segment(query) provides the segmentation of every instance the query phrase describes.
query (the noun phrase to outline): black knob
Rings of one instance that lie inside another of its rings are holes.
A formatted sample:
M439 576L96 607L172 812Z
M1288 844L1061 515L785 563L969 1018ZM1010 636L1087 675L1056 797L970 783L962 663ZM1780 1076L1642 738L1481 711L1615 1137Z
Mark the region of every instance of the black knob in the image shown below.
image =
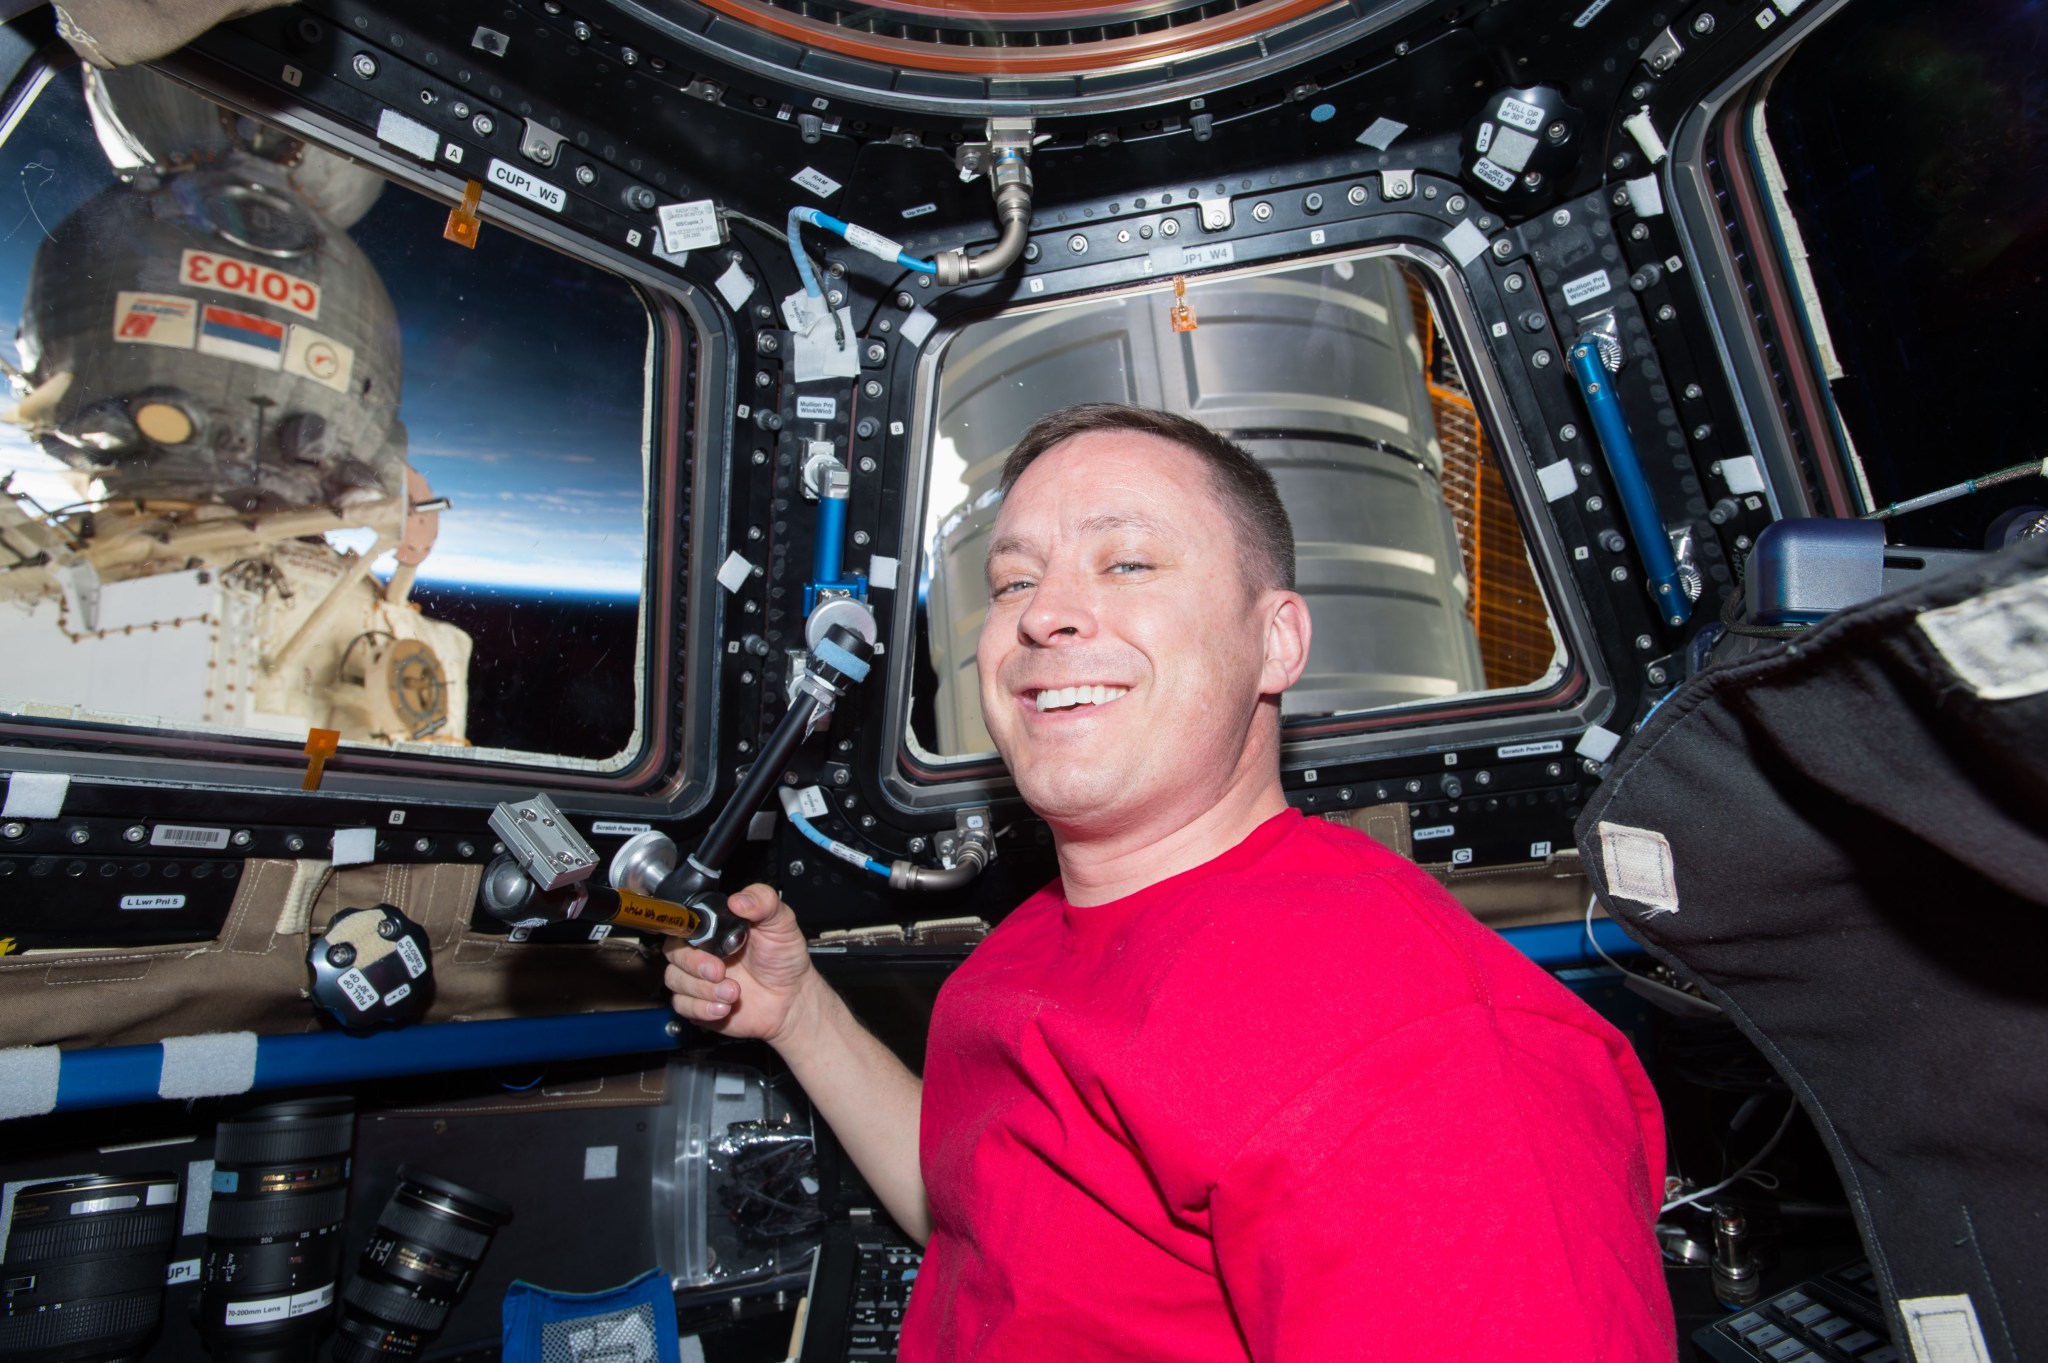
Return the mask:
M313 1003L347 1031L364 1032L408 1024L424 1017L433 996L429 938L421 926L387 903L368 908L343 910L330 921L323 939L313 944L308 953Z

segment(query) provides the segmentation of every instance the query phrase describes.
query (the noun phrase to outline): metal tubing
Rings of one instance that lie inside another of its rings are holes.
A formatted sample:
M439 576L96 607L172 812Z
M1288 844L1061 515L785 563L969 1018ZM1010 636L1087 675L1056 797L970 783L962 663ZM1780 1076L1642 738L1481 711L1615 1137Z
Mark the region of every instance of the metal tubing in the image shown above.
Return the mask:
M334 1032L258 1037L253 1090L324 1086L388 1077L666 1051L677 1043L669 1028L675 1017L668 1009L638 1009L630 1011L423 1025L360 1037ZM61 1060L56 1110L65 1111L159 1101L163 1054L160 1044L65 1051Z
M819 702L814 695L803 691L763 744L758 757L691 857L705 871L717 874L740 842L748 822L776 782L806 735Z
M844 496L825 495L819 503L812 581L818 587L839 586L842 579L844 546L850 499Z
M1683 588L1666 529L1644 474L1609 373L1602 364L1594 338L1582 336L1569 350L1568 365L1584 396L1599 445L1615 481L1630 530L1651 583L1660 614L1669 626L1684 625L1691 613L1691 602Z

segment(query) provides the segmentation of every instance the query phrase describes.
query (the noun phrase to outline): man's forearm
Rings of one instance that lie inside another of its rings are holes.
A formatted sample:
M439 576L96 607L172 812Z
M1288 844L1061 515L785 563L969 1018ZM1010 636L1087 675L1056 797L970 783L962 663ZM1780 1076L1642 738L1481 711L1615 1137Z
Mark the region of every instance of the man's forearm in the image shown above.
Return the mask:
M814 974L799 1001L792 1006L790 1024L773 1044L897 1225L922 1245L931 1230L918 1156L921 1080L854 1018L841 997Z

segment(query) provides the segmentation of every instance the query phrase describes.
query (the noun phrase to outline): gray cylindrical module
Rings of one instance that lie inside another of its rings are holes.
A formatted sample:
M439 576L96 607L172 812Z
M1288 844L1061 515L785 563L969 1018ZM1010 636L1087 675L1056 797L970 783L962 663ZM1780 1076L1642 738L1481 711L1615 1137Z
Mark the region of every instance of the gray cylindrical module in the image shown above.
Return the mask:
M223 503L247 510L350 505L403 492L405 442L398 416L401 364L395 311L381 279L356 244L291 190L279 166L239 154L222 163L169 176L152 189L114 185L69 216L38 252L25 298L21 345L34 384L67 372L72 378L49 427L38 428L45 450L75 467L94 471L111 496Z
M1267 276L1202 284L1190 294L1199 327L1176 334L1159 294L1111 297L972 325L953 341L942 370L936 433L965 463L966 500L940 522L928 598L938 752L949 756L991 747L980 713L975 646L987 605L984 565L1002 459L1027 425L1040 414L1083 401L1120 401L1186 413L1239 441L1272 472L1295 528L1299 589L1310 605L1316 631L1308 671L1282 703L1288 715L1345 712L1482 690L1485 682L1476 636L1467 615L1460 545L1437 481L1442 465L1406 283L1393 259L1321 264Z

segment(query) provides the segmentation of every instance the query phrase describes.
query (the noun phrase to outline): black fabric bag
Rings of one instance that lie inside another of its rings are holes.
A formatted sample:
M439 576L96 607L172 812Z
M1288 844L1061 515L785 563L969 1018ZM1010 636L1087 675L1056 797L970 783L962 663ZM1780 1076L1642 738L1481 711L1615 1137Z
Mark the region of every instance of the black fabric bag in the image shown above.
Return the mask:
M2048 542L2032 542L1841 614L1788 642L1697 676L1663 705L1622 753L1576 828L1584 868L1611 914L1648 951L1700 986L1770 1058L1812 1117L1839 1170L1902 1349L1922 1358L2048 1359L2048 671Z

